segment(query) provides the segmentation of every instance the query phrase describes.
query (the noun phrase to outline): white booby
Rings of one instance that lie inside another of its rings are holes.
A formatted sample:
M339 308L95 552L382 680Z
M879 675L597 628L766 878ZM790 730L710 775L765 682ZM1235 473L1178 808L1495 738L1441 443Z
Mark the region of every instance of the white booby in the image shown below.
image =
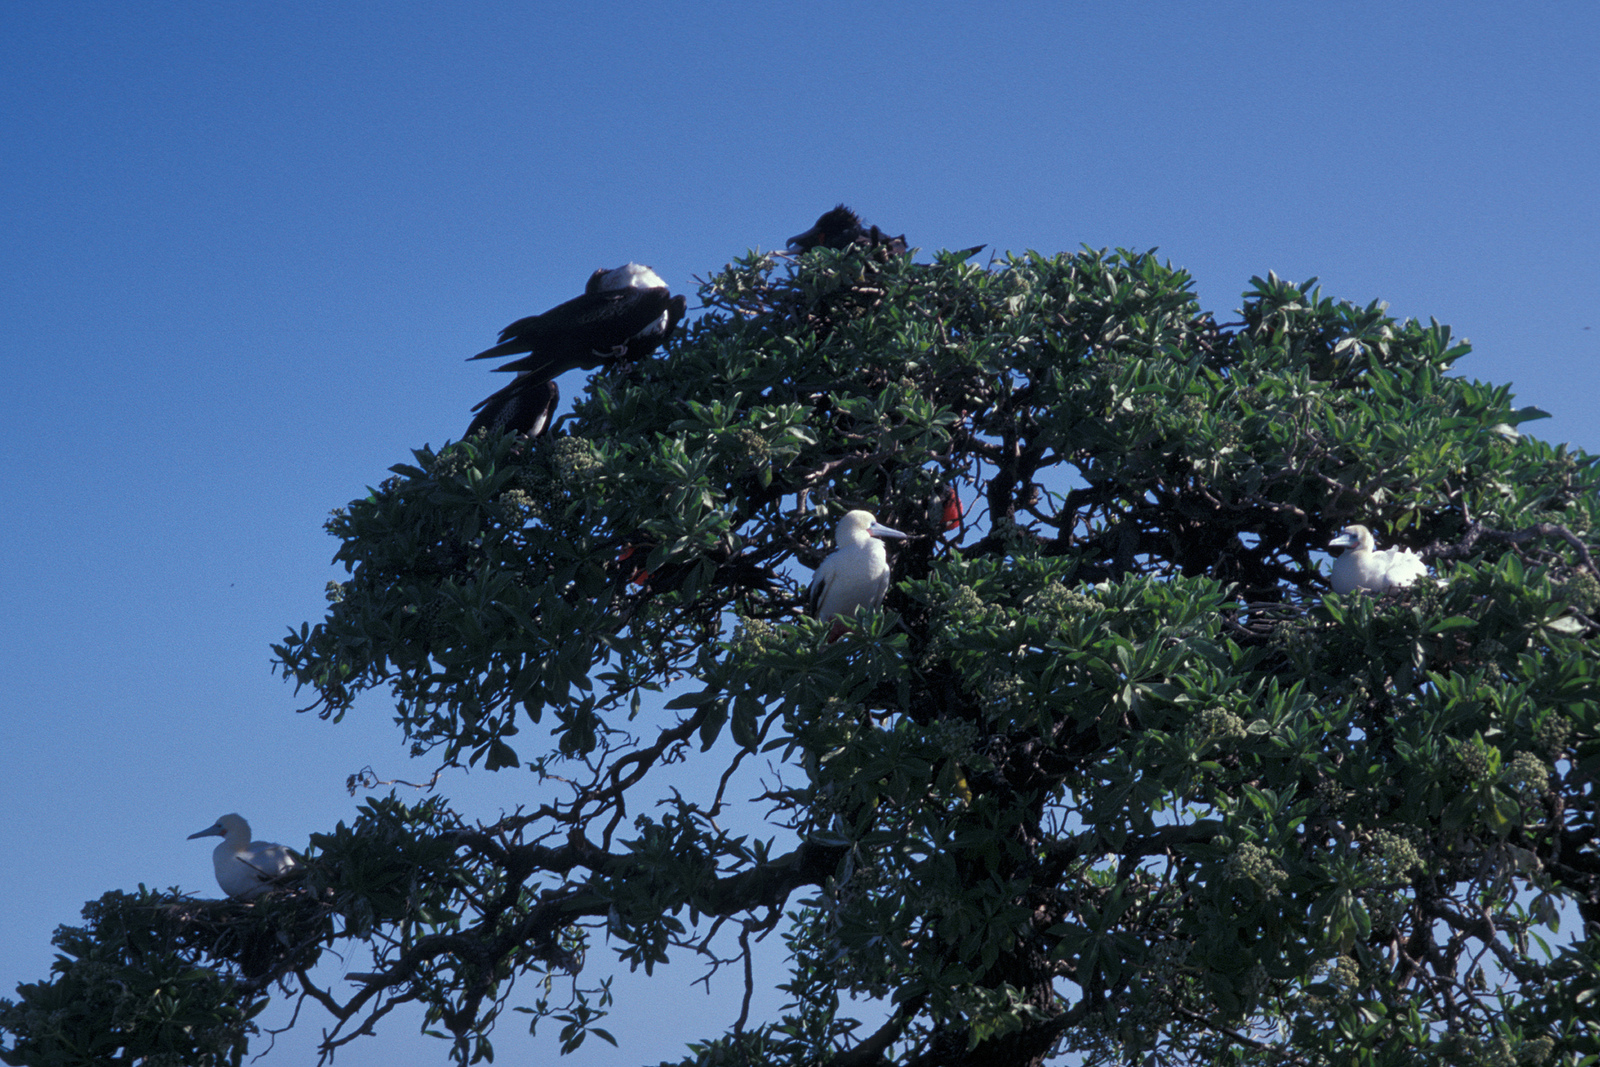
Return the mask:
M527 356L495 369L520 373L537 383L549 381L567 370L643 358L668 339L687 310L684 296L672 296L666 283L646 265L628 263L612 270L596 270L588 281L584 294L539 314L517 320L500 332L499 344L470 358L496 358L528 352Z
M820 246L841 251L857 243L872 247L883 247L893 254L904 254L907 250L905 235L888 236L876 224L867 228L853 211L842 203L823 214L809 230L788 239L787 246L799 254Z
M879 524L871 513L864 510L852 510L844 515L837 526L835 550L826 557L815 571L808 593L808 607L818 619L835 621L831 639L843 631L843 624L837 619L850 617L862 610L875 611L884 598L890 583L890 570L882 538L906 539L908 535Z
M1420 557L1408 550L1396 548L1375 552L1375 542L1371 531L1363 525L1354 524L1344 527L1328 546L1347 549L1334 561L1329 579L1335 593L1344 594L1363 589L1380 594L1408 585L1426 574L1426 565Z
M188 836L193 839L209 836L220 836L225 839L215 847L213 854L214 871L220 887L231 899L251 899L270 889L274 880L295 866L296 862L289 850L280 844L250 841L250 826L240 815L231 813L220 817L211 827Z
M532 375L523 374L472 408L476 414L465 435L469 437L481 430L491 433L519 433L531 438L541 436L549 426L559 402L559 389L554 381L539 381Z

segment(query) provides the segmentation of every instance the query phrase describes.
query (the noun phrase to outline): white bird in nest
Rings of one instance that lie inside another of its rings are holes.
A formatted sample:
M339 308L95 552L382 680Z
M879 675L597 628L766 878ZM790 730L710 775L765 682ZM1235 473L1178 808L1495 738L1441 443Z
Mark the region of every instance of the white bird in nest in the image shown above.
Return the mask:
M1376 552L1373 535L1365 525L1355 524L1345 527L1328 547L1341 547L1347 549L1334 561L1329 579L1335 593L1344 594L1362 590L1381 594L1410 584L1426 574L1426 565L1420 556L1399 547Z
M808 607L821 620L835 620L828 640L835 640L845 628L841 618L847 618L862 610L876 610L883 600L890 583L890 573L883 538L906 539L909 535L879 524L870 512L858 509L846 513L840 521L836 533L836 546L815 571L808 593Z
M213 851L214 870L219 885L228 897L235 899L251 899L272 888L272 883L295 866L296 861L287 848L280 844L250 840L251 831L248 822L241 815L231 813L220 817L211 827L188 836L190 840L208 836L220 836L224 839Z

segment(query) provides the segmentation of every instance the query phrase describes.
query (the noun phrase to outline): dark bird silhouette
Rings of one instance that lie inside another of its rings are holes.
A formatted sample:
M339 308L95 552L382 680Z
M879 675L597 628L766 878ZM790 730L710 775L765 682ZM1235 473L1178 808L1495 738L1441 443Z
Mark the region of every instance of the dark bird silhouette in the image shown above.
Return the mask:
M549 381L568 370L641 359L667 340L687 310L684 296L672 296L666 283L648 267L630 262L613 270L598 270L589 278L584 294L539 314L515 321L502 331L497 345L470 358L481 359L528 353L525 357L499 367L496 371L515 371L530 381L526 389Z
M820 216L812 228L787 240L788 247L800 254L820 246L842 251L854 244L862 244L871 248L882 248L894 254L903 254L908 250L905 235L894 236L886 235L877 225L865 226L855 213L842 203Z
M541 382L531 375L519 375L514 381L474 406L475 416L465 435L469 437L481 430L491 433L518 433L531 437L541 436L550 424L559 401L559 389L553 380Z

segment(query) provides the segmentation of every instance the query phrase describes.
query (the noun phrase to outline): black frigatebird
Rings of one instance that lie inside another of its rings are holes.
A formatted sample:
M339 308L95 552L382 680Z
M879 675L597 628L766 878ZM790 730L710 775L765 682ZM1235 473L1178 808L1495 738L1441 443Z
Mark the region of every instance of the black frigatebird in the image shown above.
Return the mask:
M840 251L854 244L862 244L872 248L883 248L894 254L904 254L907 250L905 235L894 236L886 235L877 225L865 226L857 214L842 203L820 216L814 225L806 231L788 239L788 247L799 254L820 246Z
M482 359L529 353L523 358L498 367L496 371L513 371L535 384L549 381L567 370L640 359L656 349L669 337L687 310L685 296L672 296L666 283L647 266L629 262L615 270L595 270L582 295L539 314L517 320L502 330L497 345L470 358Z
M469 437L481 430L491 433L518 433L531 437L539 437L548 428L559 401L559 389L553 380L542 382L530 375L519 375L514 381L474 406L475 416L465 435Z

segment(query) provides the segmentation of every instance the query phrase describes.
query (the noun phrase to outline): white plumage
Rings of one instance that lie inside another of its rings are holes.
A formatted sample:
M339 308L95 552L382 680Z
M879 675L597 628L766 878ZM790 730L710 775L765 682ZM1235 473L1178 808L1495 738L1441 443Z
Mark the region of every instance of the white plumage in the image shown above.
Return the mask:
M884 546L879 538L905 539L908 535L879 524L871 513L863 510L852 510L844 515L837 528L835 549L816 570L808 592L808 605L818 619L827 620L840 616L851 616L861 609L874 610L881 604L890 583L890 571Z
M1347 549L1334 562L1330 576L1332 588L1336 593L1345 594L1359 590L1381 593L1408 585L1426 574L1426 566L1420 556L1399 547L1376 552L1373 535L1365 525L1354 524L1344 528L1329 546Z
M294 858L283 845L249 840L251 832L248 822L236 813L221 816L211 827L191 835L189 840L213 835L225 838L213 851L214 870L219 886L231 899L250 899L268 890L275 879L296 865Z

